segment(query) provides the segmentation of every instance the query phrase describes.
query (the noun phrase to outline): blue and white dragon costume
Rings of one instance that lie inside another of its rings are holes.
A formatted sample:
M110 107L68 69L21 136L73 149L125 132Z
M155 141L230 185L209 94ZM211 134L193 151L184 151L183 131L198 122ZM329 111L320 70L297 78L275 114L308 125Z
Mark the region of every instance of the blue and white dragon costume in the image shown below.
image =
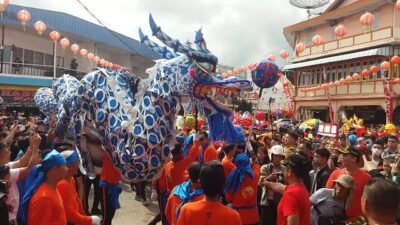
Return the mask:
M197 31L195 39L196 49L191 48L189 44L183 44L164 33L150 15L150 25L153 35L167 46L161 46L150 40L139 28L140 42L160 55L161 59L156 61L154 67L148 69L150 80L146 83L143 92L138 94L134 87L135 77L131 74L122 70L108 70L99 68L83 77L80 81L70 75L64 75L55 81L52 89L46 88L39 89L35 97L36 104L42 112L48 116L56 115L58 119L56 130L57 135L62 138L66 136L75 137L75 143L79 143L79 138L86 126L93 127L98 135L103 141L106 148L114 163L121 171L125 179L131 181L150 180L154 178L163 167L170 155L170 151L174 145L176 133L175 128L176 115L182 108L191 112L196 106L199 113L207 116L210 138L214 140L224 140L230 143L242 143L245 137L232 123L229 118L232 113L228 108L217 102L217 99L224 99L237 94L243 89L250 87L250 81L234 78L222 79L222 76L214 73L218 60L207 48L201 30ZM135 101L135 95L140 101Z

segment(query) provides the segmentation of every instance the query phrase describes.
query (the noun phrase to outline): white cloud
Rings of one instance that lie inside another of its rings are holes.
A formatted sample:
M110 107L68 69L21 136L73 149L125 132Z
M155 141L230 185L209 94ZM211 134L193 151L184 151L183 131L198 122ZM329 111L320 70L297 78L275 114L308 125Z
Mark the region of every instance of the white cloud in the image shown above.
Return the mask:
M278 59L281 48L290 49L283 35L283 27L306 19L306 12L290 5L288 0L194 0L190 1L176 0L117 0L111 1L107 0L81 0L87 7L111 29L129 36L138 39L137 31L140 26L146 34L151 34L148 22L148 14L152 13L158 25L162 27L165 32L171 36L179 39L183 42L189 40L193 41L195 31L203 26L203 33L210 50L219 57L220 63L231 65L238 67L252 62L256 62L266 58L269 54L275 54ZM55 0L13 0L12 4L15 4L60 11L94 22L93 18L80 6L76 0L65 1ZM277 61L282 65L283 61Z

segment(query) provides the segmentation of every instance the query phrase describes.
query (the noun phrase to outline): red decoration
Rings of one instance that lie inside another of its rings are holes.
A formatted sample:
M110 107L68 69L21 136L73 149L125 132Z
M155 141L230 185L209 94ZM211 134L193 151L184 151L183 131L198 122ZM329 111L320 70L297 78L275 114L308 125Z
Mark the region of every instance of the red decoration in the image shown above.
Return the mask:
M44 22L40 21L37 21L34 25L34 29L37 31L39 35L42 35L43 33L47 28Z
M301 42L297 44L295 48L296 52L296 54L299 54L305 50L305 45Z
M1 18L3 17L3 13L4 11L7 7L9 3L9 0L0 0L0 10Z
M193 69L190 70L190 75L191 77L195 77L196 75L196 71Z
M342 78L339 80L341 84L345 84L346 83L346 79Z
M355 73L352 75L353 79L354 80L360 80L361 76L357 73Z
M391 63L395 65L396 65L400 64L400 57L396 55L397 56L393 56L391 59Z
M370 70L373 75L377 75L378 71L379 73L379 68L376 66L372 66L371 65Z
M28 11L23 9L24 10L20 10L17 14L18 21L19 20L20 20L22 25L24 29L24 32L26 28L25 28L28 21L31 20L31 15Z
M362 76L366 78L367 77L368 77L370 72L368 72L370 71L366 69L364 70L363 70L361 74L362 74Z
M347 33L347 28L343 25L341 24L337 26L334 31L336 36L340 39L340 38L344 37Z
M56 31L51 31L53 32L50 32L49 36L50 38L53 42L57 42L60 38L60 33Z
M281 50L280 54L281 58L285 59L288 58L289 54L290 53L286 50Z
M312 39L312 41L313 45L318 46L322 44L323 44L323 40L321 35L315 35Z
M365 32L366 32L371 28L369 27L373 24L374 20L374 16L370 13L368 12L361 15L360 19L360 23L362 24L364 31Z
M88 54L88 53L87 49L81 49L80 51L80 55L84 57Z
M338 80L334 82L335 86L339 86L340 84L340 80L339 82Z
M67 38L62 38L60 41L60 43L63 49L66 49L68 46L69 48L70 42Z
M348 82L352 82L353 81L353 77L349 75L346 77L346 81Z
M94 56L93 60L96 64L100 61L100 57L98 56Z
M79 45L75 44L73 44L73 46L72 44L70 48L71 50L74 54L75 55L79 52L80 48Z
M90 52L90 53L87 54L87 58L91 61L94 57L94 54Z
M397 0L396 5L395 5L397 10L400 11L400 0Z
M381 63L381 70L384 71L388 71L390 68L390 63L386 61L385 61Z

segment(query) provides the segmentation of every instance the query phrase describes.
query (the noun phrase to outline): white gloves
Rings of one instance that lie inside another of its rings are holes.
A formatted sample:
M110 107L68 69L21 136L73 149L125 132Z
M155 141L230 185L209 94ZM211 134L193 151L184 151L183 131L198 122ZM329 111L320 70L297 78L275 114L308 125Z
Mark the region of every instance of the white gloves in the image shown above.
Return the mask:
M101 220L100 217L96 216L91 216L92 220L92 225L100 225L101 224Z
M151 200L154 201L158 200L158 195L156 191L157 190L152 190L151 196Z

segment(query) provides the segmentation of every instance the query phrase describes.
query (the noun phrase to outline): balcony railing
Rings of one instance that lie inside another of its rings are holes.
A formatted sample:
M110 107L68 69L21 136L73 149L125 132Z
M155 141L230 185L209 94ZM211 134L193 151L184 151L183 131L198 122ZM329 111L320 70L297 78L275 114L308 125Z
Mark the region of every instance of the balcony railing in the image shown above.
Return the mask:
M364 33L346 37L328 42L325 43L318 46L307 46L304 51L299 54L299 55L294 61L300 60L304 60L304 58L313 58L332 53L332 54L337 53L348 50L351 50L355 48L363 48L367 45L376 45L380 42L388 41L386 40L393 37L393 29L394 28L390 27L383 28Z
M32 64L9 62L3 62L3 68L1 72L1 74L16 74L25 75L36 76L53 77L53 68L55 68L51 65L44 65ZM81 79L87 72L76 70L74 70L62 67L56 67L56 76L59 77L63 75L64 74L69 74L79 79Z

